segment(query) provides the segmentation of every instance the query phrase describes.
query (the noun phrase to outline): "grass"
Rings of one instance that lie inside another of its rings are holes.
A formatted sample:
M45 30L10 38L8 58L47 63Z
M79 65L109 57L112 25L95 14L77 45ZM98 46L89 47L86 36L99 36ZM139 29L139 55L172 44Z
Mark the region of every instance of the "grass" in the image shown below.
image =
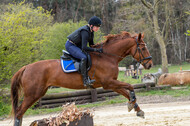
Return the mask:
M47 93L46 94L59 93L61 93L67 91L74 91L74 89L70 89L59 87L61 88L52 88L48 89Z
M142 96L155 95L169 95L174 97L189 96L190 94L190 86L177 86L182 89L172 90L153 90L146 92L140 92L136 94Z
M180 65L174 65L168 66L169 73L179 72L181 67L182 70L190 70L190 64L185 62L186 63L184 63ZM155 66L149 70L143 70L144 75L146 73L154 73L158 71L158 68L161 68L161 65L157 65Z

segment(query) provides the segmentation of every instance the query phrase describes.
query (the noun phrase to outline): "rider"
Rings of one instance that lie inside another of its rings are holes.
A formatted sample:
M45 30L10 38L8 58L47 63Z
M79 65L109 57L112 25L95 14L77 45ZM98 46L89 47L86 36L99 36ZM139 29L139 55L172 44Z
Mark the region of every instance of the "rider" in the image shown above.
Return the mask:
M87 43L89 43L89 46L94 45L93 38L94 40L94 32L97 32L99 29L102 23L101 19L95 16L94 16L90 18L88 22L88 25L83 26L78 29L72 33L68 36L67 37L68 39L65 45L67 51L74 57L78 59L80 59L80 70L83 78L83 82L85 87L90 85L96 80L91 80L88 75L87 70L87 65L86 67L87 61L87 57L86 53L89 52L97 52L102 53L103 51L103 49L101 48L95 48L87 47Z

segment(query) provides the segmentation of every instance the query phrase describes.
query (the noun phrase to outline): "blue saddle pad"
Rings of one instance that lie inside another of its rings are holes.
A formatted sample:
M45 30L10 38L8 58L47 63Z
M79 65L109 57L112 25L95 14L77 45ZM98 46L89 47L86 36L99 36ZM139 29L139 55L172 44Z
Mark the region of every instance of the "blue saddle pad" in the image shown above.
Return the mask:
M77 68L75 62L72 61L74 60L65 60L61 58L61 64L63 71L67 73L74 72L78 71L79 68ZM77 65L78 65L78 64L77 63Z

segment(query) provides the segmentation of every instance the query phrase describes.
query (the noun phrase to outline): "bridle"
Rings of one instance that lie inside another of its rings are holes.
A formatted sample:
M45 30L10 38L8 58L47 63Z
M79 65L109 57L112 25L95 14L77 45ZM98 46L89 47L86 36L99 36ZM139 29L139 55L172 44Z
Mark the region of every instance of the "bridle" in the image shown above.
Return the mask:
M137 47L135 52L133 56L133 58L137 54L137 51L139 53L139 58L140 60L136 62L142 63L144 60L147 60L146 63L143 63L143 66L145 66L152 59L152 56L144 57L143 53L142 52L139 46L140 44L138 43L138 38L136 37L136 44L137 44ZM141 56L143 57L143 59L141 59ZM148 59L148 60L147 59Z
M143 63L143 66L145 66L152 59L152 56L144 57L143 53L142 52L139 46L140 44L138 43L138 38L136 37L136 41L135 41L137 45L137 47L135 52L133 56L133 58L137 54L137 51L139 53L139 58L141 60L137 61L138 63L142 63L144 60L147 60L147 62L146 63ZM126 57L120 56L112 53L107 53L107 52L103 51L103 54L114 56L116 57L122 58L122 59ZM101 44L101 48L103 48L103 43ZM141 59L141 55L142 55L143 59ZM147 59L148 59L148 60Z

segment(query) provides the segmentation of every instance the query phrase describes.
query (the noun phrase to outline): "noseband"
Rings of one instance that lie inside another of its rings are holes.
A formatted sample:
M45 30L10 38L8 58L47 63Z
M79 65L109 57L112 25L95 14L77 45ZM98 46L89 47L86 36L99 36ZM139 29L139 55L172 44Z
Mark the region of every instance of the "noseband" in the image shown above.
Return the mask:
M143 66L145 66L152 59L152 56L144 57L143 53L142 52L139 46L140 44L138 43L138 40L136 36L136 44L137 44L137 47L135 52L133 56L133 58L136 55L137 51L138 51L139 54L139 58L140 60L136 62L142 63L144 60L147 60L147 62L146 63L143 63ZM143 57L143 59L141 59L141 56ZM142 55L140 56L140 55ZM148 60L147 60L148 59Z

